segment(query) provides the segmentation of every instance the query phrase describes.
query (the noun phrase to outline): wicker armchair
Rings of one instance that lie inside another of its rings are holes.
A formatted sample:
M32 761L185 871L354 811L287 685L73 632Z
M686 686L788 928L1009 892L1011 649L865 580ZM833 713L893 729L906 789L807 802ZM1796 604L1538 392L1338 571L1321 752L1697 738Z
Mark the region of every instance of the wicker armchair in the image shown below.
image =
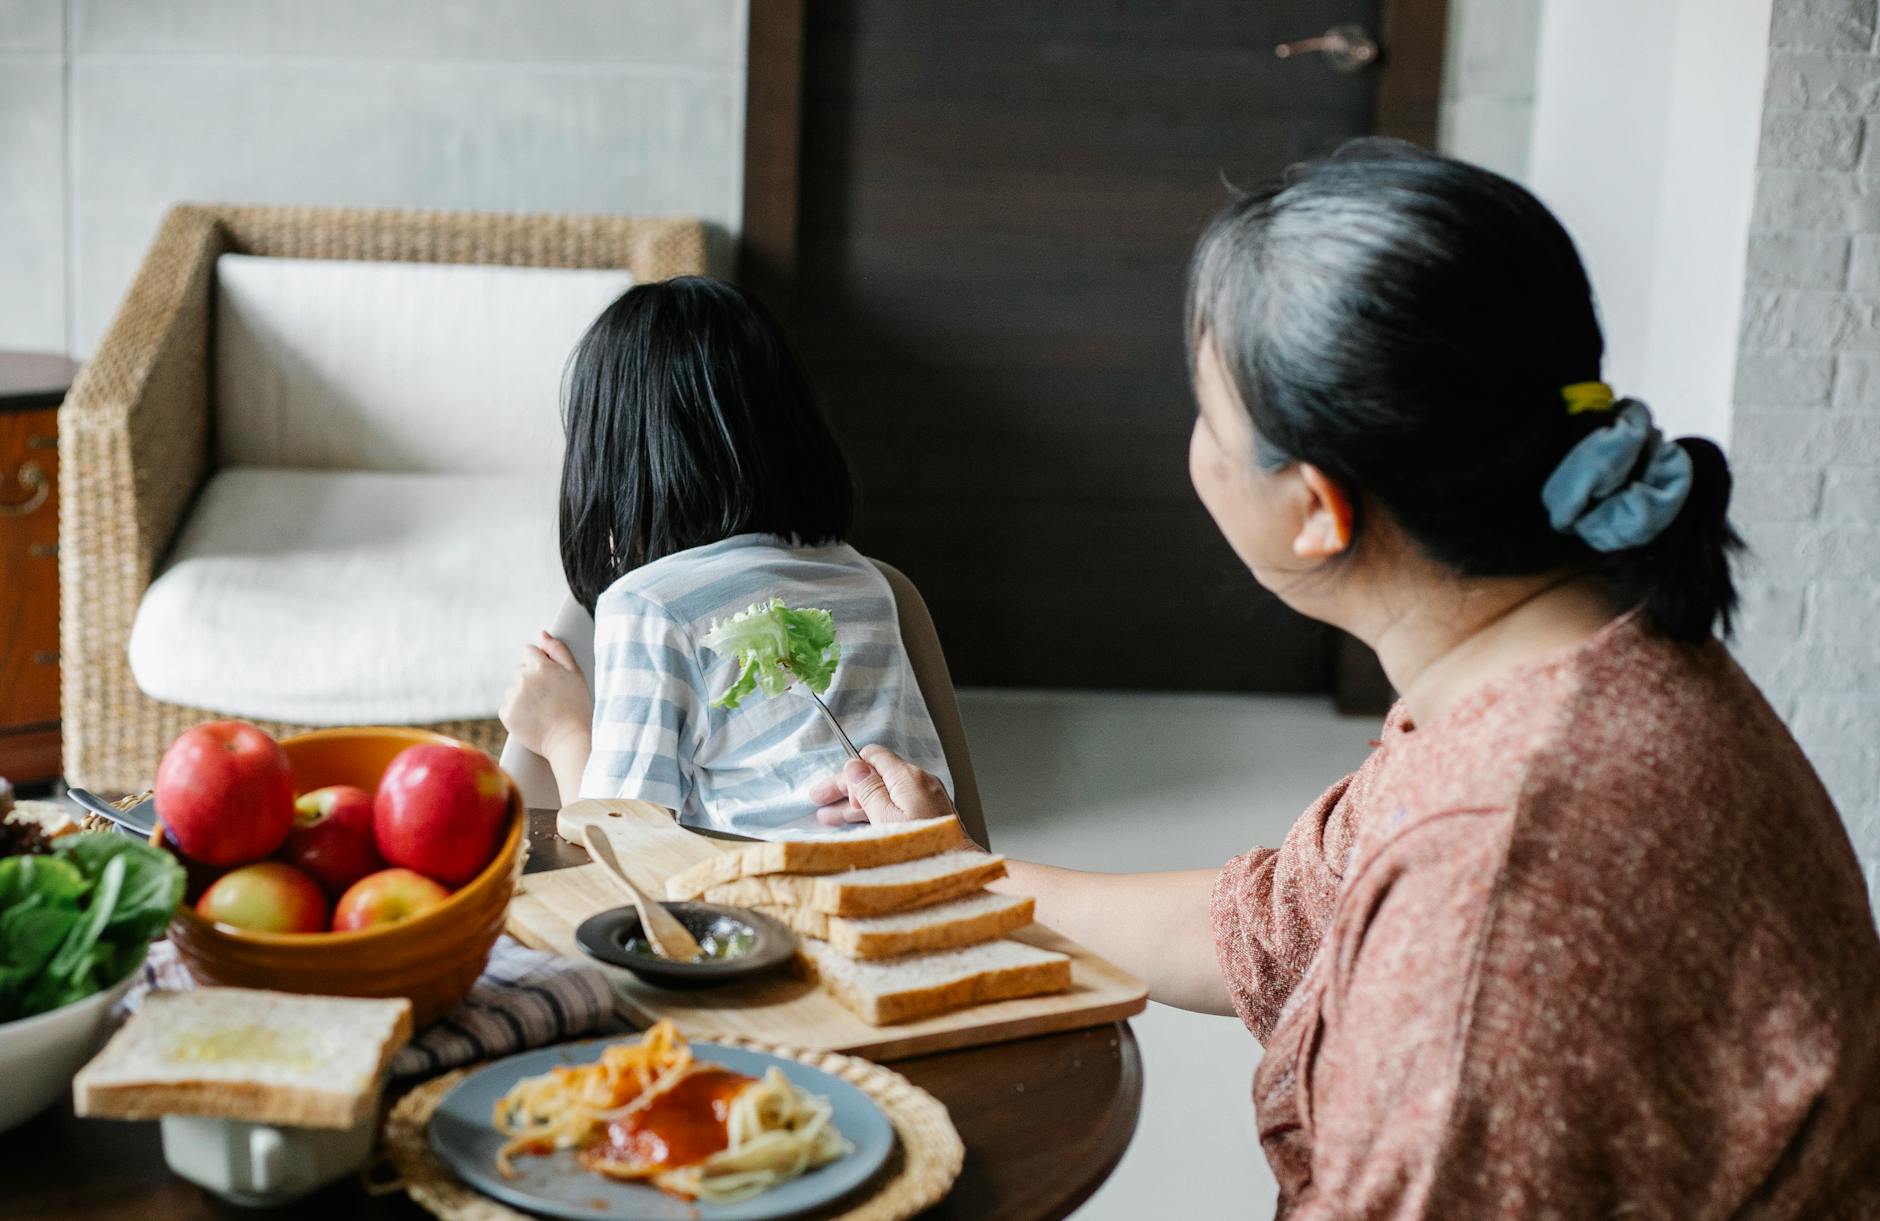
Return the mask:
M643 281L704 270L703 227L695 220L199 205L182 205L167 215L119 313L59 412L64 769L71 782L102 790L130 791L146 787L165 746L184 729L218 712L160 702L144 695L133 679L126 652L140 602L213 465L212 323L215 260L224 253L296 258L626 269ZM495 752L503 740L498 721L478 720L432 726ZM292 733L303 726L267 722L269 732Z

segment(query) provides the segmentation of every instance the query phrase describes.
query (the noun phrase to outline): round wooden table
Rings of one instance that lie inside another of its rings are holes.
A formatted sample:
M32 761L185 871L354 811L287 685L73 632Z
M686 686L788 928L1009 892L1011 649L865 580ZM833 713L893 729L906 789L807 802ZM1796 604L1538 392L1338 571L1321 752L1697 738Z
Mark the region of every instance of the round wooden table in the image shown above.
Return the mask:
M896 1061L892 1067L945 1103L968 1151L962 1173L948 1197L922 1218L1027 1221L1064 1217L1090 1196L1113 1170L1132 1137L1142 1102L1142 1071L1139 1050L1126 1023ZM256 1215L230 1205L171 1174L162 1159L157 1124L76 1119L68 1100L0 1138L0 1214L10 1218L122 1218L126 1221L174 1221ZM418 1219L429 1216L401 1193L373 1198L348 1178L288 1208L266 1214L300 1218ZM586 854L553 836L553 819L532 811L529 873L586 863Z

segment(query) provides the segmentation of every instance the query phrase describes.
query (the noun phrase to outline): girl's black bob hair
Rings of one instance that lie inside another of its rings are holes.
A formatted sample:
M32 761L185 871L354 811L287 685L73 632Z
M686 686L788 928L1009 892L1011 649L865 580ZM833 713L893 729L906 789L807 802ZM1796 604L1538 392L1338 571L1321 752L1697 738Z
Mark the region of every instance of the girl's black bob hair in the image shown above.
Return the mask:
M563 408L565 443L559 507L560 552L571 593L591 612L601 593L623 574L662 557L744 533L771 533L808 546L845 541L853 523L853 488L846 462L816 403L799 361L774 317L745 289L713 277L683 277L633 287L604 310L573 349L566 378Z
M1253 423L1263 465L1310 462L1342 485L1358 504L1357 541L1362 546L1367 514L1386 513L1430 556L1465 577L1585 571L1599 575L1618 609L1641 608L1655 632L1694 642L1728 629L1737 600L1729 560L1742 545L1726 519L1732 479L1722 451L1708 439L1681 438L1695 470L1693 487L1672 525L1643 546L1604 554L1552 528L1540 496L1543 485L1570 448L1611 415L1566 412L1561 388L1599 379L1604 343L1589 281L1569 235L1532 193L1490 171L1391 140L1358 140L1227 203L1200 239L1190 270L1187 331L1192 356L1211 344Z

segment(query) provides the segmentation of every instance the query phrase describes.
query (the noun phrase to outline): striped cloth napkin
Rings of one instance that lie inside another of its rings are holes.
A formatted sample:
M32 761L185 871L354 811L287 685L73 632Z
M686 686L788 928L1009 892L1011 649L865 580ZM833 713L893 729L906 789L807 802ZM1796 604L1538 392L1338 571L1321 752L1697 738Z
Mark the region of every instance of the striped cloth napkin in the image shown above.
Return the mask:
M392 1077L429 1077L451 1068L569 1039L598 1030L611 1018L613 997L603 974L586 963L526 947L505 934L497 940L486 968L458 1008L423 1030L393 1057ZM120 1019L135 1011L152 989L187 989L197 986L171 943L163 939L151 945L147 962L113 1014Z

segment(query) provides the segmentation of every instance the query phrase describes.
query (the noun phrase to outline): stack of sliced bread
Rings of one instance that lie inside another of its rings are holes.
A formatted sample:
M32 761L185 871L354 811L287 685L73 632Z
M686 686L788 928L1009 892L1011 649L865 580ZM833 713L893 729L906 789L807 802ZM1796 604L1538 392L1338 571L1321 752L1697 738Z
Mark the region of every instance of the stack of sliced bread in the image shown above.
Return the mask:
M798 966L850 1009L874 1025L892 1024L978 1003L1064 991L1072 984L1068 957L1006 937L1033 921L1033 899L992 893L982 887L1005 876L1004 858L962 845L956 820L942 818L866 829L824 839L768 842L720 854L668 879L668 897L754 908L787 924L799 934Z

